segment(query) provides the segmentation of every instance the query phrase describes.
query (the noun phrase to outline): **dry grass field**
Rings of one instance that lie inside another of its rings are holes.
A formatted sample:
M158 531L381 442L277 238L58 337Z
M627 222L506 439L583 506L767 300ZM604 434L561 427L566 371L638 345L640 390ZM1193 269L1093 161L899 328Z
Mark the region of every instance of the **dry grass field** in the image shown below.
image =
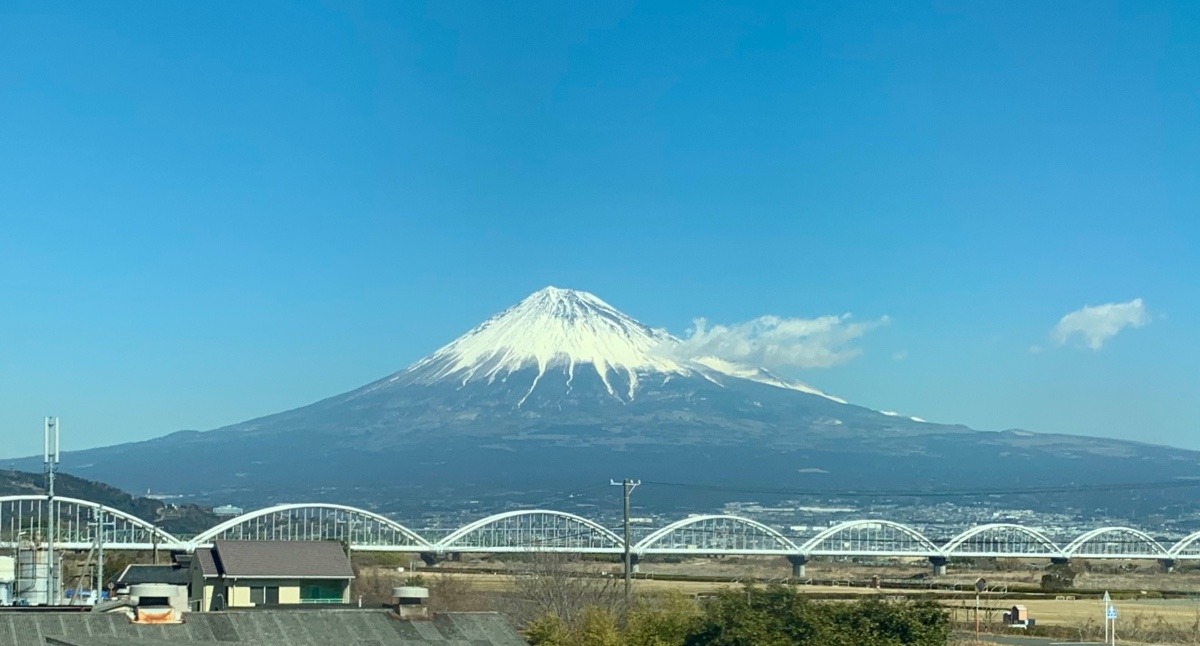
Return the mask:
M928 564L920 560L873 564L818 562L808 564L807 576L814 584L802 586L804 590L825 599L834 596L879 595L897 597L935 595L961 626L973 624L975 579L984 577L991 588L982 601L981 619L985 628L1004 633L1000 615L1014 604L1024 605L1043 630L1063 639L1099 640L1103 633L1103 606L1098 594L1107 589L1121 592L1114 601L1119 613L1118 632L1124 643L1200 644L1200 571L1190 570L1162 573L1155 563L1075 563L1077 592L1030 598L1028 592L1037 588L1045 564L1034 561L996 564L976 563L973 568L951 566L947 576L932 578ZM703 597L722 590L739 588L747 581L784 581L790 573L790 565L782 558L713 558L641 563L640 578L634 580L634 594L651 596L674 592ZM456 609L495 609L487 605L513 591L517 577L513 574L525 566L518 560L507 562L494 558L463 560L417 571L435 586L456 590ZM620 563L581 560L574 565L591 575L605 577L615 587L622 586ZM380 563L365 569L383 590L413 574ZM1194 598L1159 599L1161 591L1196 593ZM875 590L865 584L872 577L879 577L884 588ZM708 581L678 580L674 577L704 577L724 579ZM905 589L887 588L888 584L904 585Z

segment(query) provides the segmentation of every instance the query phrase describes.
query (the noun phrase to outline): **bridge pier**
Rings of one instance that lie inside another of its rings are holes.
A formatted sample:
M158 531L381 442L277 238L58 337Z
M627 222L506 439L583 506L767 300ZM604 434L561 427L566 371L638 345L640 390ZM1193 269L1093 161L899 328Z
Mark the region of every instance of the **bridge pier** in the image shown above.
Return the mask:
M630 557L631 573L638 573L640 570L639 561L640 563L640 556L636 553L630 553Z
M1173 572L1176 565L1175 559L1168 559L1159 559L1158 562L1163 573L1169 573Z
M1070 557L1051 557L1051 565L1070 565Z
M432 552L423 552L419 554L421 559L427 567L433 567L443 560L443 556Z
M932 567L932 572L935 577L945 576L947 572L947 567L948 559L944 556L930 556L928 559Z
M808 557L803 554L792 554L787 556L787 559L791 565L791 577L794 579L804 579L806 576L806 565L808 561Z

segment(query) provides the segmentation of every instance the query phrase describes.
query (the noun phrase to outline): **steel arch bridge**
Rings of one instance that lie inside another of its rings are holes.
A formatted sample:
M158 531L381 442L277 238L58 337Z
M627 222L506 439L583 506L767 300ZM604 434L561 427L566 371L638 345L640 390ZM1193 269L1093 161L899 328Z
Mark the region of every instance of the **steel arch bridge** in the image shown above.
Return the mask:
M58 519L55 525L55 545L65 549L86 550L102 542L106 548L140 550L151 550L161 546L175 546L181 543L179 539L148 522L130 514L101 504L69 497L55 496L52 503L46 496L34 495L0 496L0 549L14 549L21 541L44 542L48 537L52 518Z
M618 533L594 521L571 513L542 509L517 510L495 514L467 524L436 540L380 514L350 506L327 503L283 504L252 511L224 521L192 537L178 537L135 515L97 503L68 497L55 497L52 504L42 495L0 496L0 549L16 547L19 542L46 542L52 522L56 533L55 545L61 549L84 550L102 543L105 549L132 550L166 549L191 551L217 540L338 540L353 550L407 552L420 554L554 552L585 554L621 554L626 546ZM1142 530L1126 527L1104 527L1088 531L1064 543L1035 528L1006 523L974 526L944 541L935 541L917 529L901 523L876 519L848 521L829 527L803 540L751 519L728 515L697 515L671 523L650 532L629 546L633 555L752 555L800 557L930 558L980 557L995 558L1200 560L1200 530L1168 546Z
M456 530L433 545L434 551L441 553L473 551L478 552L501 553L542 551L576 553L611 553L623 551L624 540L612 531L592 521L570 513L539 509L506 512L493 515L468 524Z
M635 554L678 554L747 555L796 554L801 550L794 542L773 529L756 521L735 516L723 515L701 515L677 521L653 532L630 548Z
M372 512L343 505L324 503L284 504L250 512L225 521L193 537L188 543L188 549L210 544L215 540L332 540L345 542L353 548L361 550L406 551L428 551L433 547L416 532L392 520Z
M841 523L824 530L806 542L800 550L803 554L813 556L868 556L891 557L925 557L941 555L941 551L933 542L918 531L903 524L884 520L859 520Z
M1173 554L1174 547L1166 549L1154 539L1140 530L1124 527L1103 527L1085 533L1074 540L1065 549L1067 556L1093 559L1161 559L1180 558Z
M1068 558L1067 554L1051 539L1039 530L1013 524L1002 523L982 525L969 529L954 537L943 546L942 550L946 556L967 557L994 557L1003 556L1023 558L1027 557Z

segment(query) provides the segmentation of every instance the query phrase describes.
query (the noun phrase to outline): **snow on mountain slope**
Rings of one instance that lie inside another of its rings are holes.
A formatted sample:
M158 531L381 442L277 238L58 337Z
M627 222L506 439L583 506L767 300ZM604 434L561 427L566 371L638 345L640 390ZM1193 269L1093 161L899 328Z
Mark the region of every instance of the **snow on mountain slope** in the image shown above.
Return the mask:
M657 351L661 346L677 341L668 335L648 328L589 293L548 287L533 294L410 367L406 372L411 373L417 383L433 383L451 379L466 383L479 380L491 381L525 368L538 369L530 393L549 368L563 366L572 378L576 369L588 366L596 371L610 394L616 395L609 375L615 371L624 372L628 379L628 398L634 397L639 373L687 374L685 367Z
M611 396L626 400L635 399L640 379L648 375L695 376L719 383L731 377L820 396L842 404L847 402L795 381L781 378L761 368L743 366L714 357L688 358L679 356L680 341L666 332L649 328L588 292L548 287L534 293L386 381L425 384L453 381L463 385L481 380L490 383L527 368L537 371L521 405L550 369L561 369L566 372L568 388L579 370L594 370ZM628 384L619 394L615 384Z
M780 377L762 368L753 368L714 357L700 357L692 360L696 363L722 374L773 386L802 392L823 397L832 401L843 404L848 403L844 399L830 395L801 382Z

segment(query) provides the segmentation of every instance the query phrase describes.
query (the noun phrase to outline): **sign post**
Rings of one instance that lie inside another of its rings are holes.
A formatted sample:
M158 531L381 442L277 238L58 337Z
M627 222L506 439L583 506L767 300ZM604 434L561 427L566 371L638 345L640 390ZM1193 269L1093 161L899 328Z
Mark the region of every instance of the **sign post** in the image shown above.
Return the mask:
M975 613L975 635L976 641L979 641L980 631L980 596L986 589L987 583L985 579L981 577L976 580L975 585L976 596Z
M1105 644L1116 645L1115 627L1117 616L1117 610L1112 604L1111 598L1107 590L1104 595L1105 617Z

